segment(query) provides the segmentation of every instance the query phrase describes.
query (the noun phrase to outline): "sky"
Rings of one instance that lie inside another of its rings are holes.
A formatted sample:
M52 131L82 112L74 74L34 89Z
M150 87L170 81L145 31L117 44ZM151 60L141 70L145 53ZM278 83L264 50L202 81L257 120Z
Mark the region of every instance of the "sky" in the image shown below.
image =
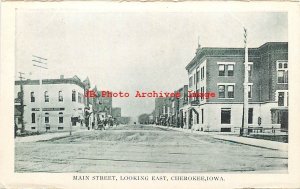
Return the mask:
M115 92L129 92L131 97L127 98L113 98L113 107L122 107L122 116L130 116L135 117L143 113L151 113L154 109L154 98L134 98L135 92L139 90L144 92L153 91L173 92L189 82L185 67L194 57L198 43L203 47L243 47L243 26L247 28L248 34L249 47L258 47L267 42L288 42L288 26L287 13L265 12L250 12L246 13L236 12L153 12L89 12L77 10L46 9L40 10L36 9L28 10L17 10L16 19L16 78L19 71L24 72L25 79L50 78L58 78L63 75L67 78L76 75L83 80L88 76L93 87L97 85L98 90L109 90ZM32 66L32 55L40 56L47 59L47 71Z

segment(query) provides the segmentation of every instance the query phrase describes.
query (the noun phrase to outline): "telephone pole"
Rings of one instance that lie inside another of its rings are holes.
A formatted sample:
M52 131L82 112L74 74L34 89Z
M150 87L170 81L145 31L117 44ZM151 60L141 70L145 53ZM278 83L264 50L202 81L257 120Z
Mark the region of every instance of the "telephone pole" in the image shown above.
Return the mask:
M41 70L39 73L40 74L39 79L39 107L40 105L39 112L40 113L39 117L37 131L39 132L42 127L42 74ZM38 68L39 69L48 69L47 64L47 59L39 56L33 55L32 54L32 58L33 66Z
M242 130L241 135L243 136L245 133L245 127L247 130L248 126L248 53L247 36L247 30L244 26L244 36L245 54L244 72L244 95L243 112L243 117Z
M19 72L17 73L19 73L20 85L20 96L17 98L20 98L21 114L21 133L24 133L25 129L24 120L24 96L23 81L24 77L21 76L25 73Z

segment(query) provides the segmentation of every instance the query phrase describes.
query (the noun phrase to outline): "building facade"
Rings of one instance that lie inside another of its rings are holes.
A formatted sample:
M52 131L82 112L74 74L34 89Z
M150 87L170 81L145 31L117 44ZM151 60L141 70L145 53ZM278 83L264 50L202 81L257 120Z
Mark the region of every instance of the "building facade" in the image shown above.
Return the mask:
M90 126L85 124L85 120L87 117L85 111L89 112L92 106L85 97L84 95L86 84L83 82L76 76L72 78L64 78L62 75L59 79L26 80L20 81L15 81L15 109L21 110L20 109L21 86L22 84L23 90L24 120L25 130L37 132L52 131L67 131L71 129L77 130L81 127ZM89 114L87 121L90 122L92 114ZM19 128L21 127L20 121L16 121Z
M214 98L198 97L188 97L188 104L181 108L183 111L185 128L194 129L204 131L214 131L231 132L241 127L243 120L243 101L244 66L245 52L243 48L199 48L197 50L196 55L186 67L188 73L189 83L188 88L189 92L204 93L212 92L216 94ZM288 83L288 43L271 42L263 45L257 48L249 48L249 58L248 73L249 77L248 90L249 107L248 112L248 123L249 127L267 127L279 125L282 128L287 128Z

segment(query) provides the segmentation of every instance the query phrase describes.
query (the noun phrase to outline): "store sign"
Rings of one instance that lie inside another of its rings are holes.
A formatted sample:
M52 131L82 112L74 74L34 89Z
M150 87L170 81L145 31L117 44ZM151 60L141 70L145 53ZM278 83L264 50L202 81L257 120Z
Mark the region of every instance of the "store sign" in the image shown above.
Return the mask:
M39 108L32 108L32 111L39 111L41 109Z
M60 111L65 110L65 108L43 108L42 111Z

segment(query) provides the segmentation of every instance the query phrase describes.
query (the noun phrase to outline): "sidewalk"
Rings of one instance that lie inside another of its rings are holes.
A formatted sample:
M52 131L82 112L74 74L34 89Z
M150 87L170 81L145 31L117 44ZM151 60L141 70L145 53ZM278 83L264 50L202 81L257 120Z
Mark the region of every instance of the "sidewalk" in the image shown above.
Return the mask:
M259 139L250 138L237 136L236 134L224 134L220 132L210 132L192 131L191 129L173 128L174 127L160 126L156 125L153 127L157 127L171 130L180 131L186 133L191 133L201 135L209 135L216 139L233 142L242 144L249 145L257 147L266 148L274 150L284 151L288 151L288 143L285 143L274 141Z
M70 132L66 131L66 132L47 133L42 134L38 135L27 136L23 137L19 137L15 138L15 142L35 142L45 140L49 140L55 138L61 137L65 137L70 135ZM76 133L81 132L90 131L85 129L80 130L72 131L72 135Z

